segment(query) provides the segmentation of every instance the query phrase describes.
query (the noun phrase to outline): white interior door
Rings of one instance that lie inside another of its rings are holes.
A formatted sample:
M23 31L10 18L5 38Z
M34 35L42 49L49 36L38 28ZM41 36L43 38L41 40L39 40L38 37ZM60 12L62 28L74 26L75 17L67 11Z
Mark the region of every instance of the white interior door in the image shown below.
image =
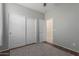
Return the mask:
M18 47L24 45L25 45L25 16L18 15L14 14L9 14L9 48L13 48Z
M47 42L52 43L53 43L53 19L48 19L47 22Z
M29 18L27 18L27 24L26 22L27 26L27 44L36 43L37 41L36 33L37 34L36 24L37 20L36 22L37 19Z
M39 38L40 42L46 41L46 20L43 19L39 19Z

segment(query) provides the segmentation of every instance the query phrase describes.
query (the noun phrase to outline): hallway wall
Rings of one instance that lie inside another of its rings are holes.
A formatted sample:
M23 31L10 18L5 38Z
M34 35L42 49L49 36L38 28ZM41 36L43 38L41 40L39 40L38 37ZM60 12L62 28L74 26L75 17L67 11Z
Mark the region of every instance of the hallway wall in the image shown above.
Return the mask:
M0 2L0 46L2 46L2 25L3 27L2 23L3 24L2 18L3 20L2 15L2 4Z
M74 3L69 4L65 3L66 4L62 3L57 3L59 4L55 4L51 11L47 12L45 17L47 18L45 19L53 18L54 23L53 21L54 25L53 23L54 27L53 32L54 36L53 40L55 45L56 43L58 45L72 50L75 51L79 52L79 4L74 4L76 3L72 4Z

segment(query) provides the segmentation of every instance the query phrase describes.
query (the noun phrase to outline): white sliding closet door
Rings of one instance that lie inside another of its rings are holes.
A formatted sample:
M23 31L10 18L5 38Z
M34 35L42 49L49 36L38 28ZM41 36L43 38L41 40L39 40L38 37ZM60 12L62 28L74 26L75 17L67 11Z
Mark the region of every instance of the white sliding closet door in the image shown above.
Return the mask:
M27 33L26 31L27 35L27 41L26 39L27 43L27 44L36 43L37 42L37 38L36 33L37 35L37 28L36 30L37 26L36 28L37 20L38 19L31 18L27 18L27 24L26 22L27 26Z
M9 48L13 48L25 45L25 16L18 15L14 14L9 14Z

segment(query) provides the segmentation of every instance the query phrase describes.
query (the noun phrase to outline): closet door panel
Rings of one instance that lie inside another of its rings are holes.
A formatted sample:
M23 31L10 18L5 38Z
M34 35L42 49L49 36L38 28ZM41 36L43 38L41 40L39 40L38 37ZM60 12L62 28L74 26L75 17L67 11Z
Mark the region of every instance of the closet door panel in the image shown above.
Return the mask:
M18 15L14 14L9 14L9 48L13 48L25 45L25 16Z
M36 41L36 19L31 18L27 18L27 28L26 26L27 30L26 34L27 32L27 44L36 43L37 39Z

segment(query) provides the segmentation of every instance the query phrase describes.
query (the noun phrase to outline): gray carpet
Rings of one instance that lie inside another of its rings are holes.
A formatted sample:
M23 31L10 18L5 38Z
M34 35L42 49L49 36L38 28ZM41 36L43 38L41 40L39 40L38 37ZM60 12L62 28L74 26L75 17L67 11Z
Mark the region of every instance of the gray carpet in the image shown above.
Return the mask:
M40 44L35 44L28 46L27 46L20 48L15 49L10 51L10 55L13 56L72 56L72 54L66 52L56 48L48 44L42 43Z

